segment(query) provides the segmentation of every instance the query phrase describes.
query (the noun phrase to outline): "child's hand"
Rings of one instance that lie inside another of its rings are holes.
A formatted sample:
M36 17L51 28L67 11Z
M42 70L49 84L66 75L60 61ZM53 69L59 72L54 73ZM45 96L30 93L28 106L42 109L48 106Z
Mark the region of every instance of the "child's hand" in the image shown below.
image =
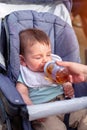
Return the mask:
M69 82L65 83L64 82L63 86L65 97L71 98L74 97L74 88L73 88L71 83Z

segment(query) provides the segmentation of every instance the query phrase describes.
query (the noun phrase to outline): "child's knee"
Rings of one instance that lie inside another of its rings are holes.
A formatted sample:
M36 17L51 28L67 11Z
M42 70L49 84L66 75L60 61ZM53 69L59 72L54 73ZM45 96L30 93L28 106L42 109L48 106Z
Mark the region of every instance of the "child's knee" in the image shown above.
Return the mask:
M85 115L80 122L78 126L78 130L87 130L87 115Z
M84 110L78 110L80 111L73 112L70 114L69 125L70 127L75 128L79 126L80 129L80 126L82 127L83 123L83 120L84 118L87 114L87 109L82 109ZM84 130L86 129L81 129ZM86 118L86 120L87 120L87 119ZM86 128L87 130L87 127ZM81 124L81 125L80 125L80 124Z

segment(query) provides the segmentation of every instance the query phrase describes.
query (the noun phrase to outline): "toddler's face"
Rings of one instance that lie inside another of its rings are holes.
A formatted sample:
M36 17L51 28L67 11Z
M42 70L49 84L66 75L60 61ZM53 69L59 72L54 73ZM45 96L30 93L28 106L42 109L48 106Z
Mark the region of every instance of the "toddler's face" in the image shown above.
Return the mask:
M45 69L44 68L45 63L51 60L52 60L51 53L51 48L50 44L49 46L45 44L40 44L38 41L36 44L31 47L27 47L26 49L26 53L24 57L24 61L26 66L31 70L33 71L37 71L41 72Z

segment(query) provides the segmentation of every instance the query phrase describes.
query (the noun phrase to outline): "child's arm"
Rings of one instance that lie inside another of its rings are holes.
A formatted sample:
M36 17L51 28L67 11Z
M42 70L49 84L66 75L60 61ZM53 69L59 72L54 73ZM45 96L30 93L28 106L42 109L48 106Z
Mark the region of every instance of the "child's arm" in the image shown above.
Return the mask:
M66 99L66 97L70 98L74 97L74 89L72 85L72 83L68 82L66 83L64 83L63 86L65 97Z
M32 103L32 102L29 97L29 92L27 87L23 84L19 82L17 82L16 87L18 91L21 95L24 101L27 105L31 105Z

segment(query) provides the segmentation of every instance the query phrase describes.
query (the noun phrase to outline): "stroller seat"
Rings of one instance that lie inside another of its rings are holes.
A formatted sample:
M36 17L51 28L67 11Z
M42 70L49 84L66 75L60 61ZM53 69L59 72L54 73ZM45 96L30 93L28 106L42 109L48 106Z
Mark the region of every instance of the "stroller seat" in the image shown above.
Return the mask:
M5 64L5 66L1 65L0 66L0 114L1 121L2 125L2 129L7 130L18 130L15 127L15 123L18 123L19 128L18 129L19 130L30 130L32 129L29 123L28 118L29 120L29 115L27 110L26 105L23 100L21 96L16 89L15 86L19 73L20 64L19 57L20 48L19 47L19 33L22 29L23 30L30 28L38 28L46 32L49 37L51 41L52 47L52 53L59 55L64 60L69 61L80 62L79 49L79 47L77 39L73 29L72 28L69 24L64 21L59 17L55 15L51 14L47 12L39 12L31 10L24 10L20 11L15 11L6 16L2 21L1 26L1 44L0 42L1 49L0 51L4 58ZM16 120L19 120L20 118L20 121L16 122Z

